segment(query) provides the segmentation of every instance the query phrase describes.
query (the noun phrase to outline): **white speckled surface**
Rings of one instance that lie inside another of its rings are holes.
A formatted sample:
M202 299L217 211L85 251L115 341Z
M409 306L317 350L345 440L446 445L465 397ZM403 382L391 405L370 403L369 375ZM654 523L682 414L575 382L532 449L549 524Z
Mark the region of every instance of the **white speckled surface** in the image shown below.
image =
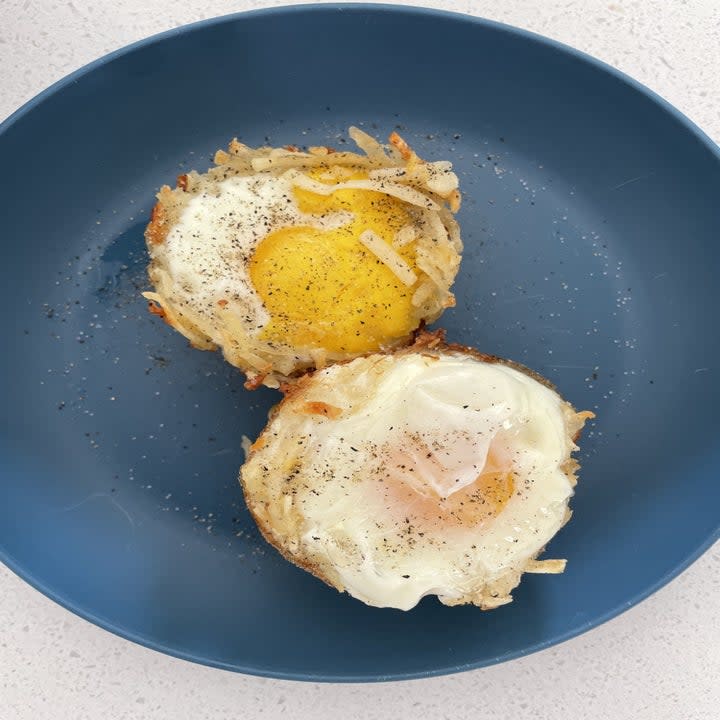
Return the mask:
M456 676L397 684L354 686L301 684L252 678L197 666L141 648L93 626L57 606L0 566L0 720L165 718L182 719L265 717L371 719L393 717L540 720L570 717L589 717L612 720L713 720L719 717L720 697L720 546L716 546L679 578L645 602L604 626L555 648L510 663ZM702 127L716 142L720 140L720 6L716 0L637 0L544 0L467 1L438 0L414 3L473 13L536 31L579 48L622 69L660 93ZM56 79L108 51L170 27L232 11L284 3L231 0L187 0L181 4L153 0L2 0L0 7L0 117L4 117Z

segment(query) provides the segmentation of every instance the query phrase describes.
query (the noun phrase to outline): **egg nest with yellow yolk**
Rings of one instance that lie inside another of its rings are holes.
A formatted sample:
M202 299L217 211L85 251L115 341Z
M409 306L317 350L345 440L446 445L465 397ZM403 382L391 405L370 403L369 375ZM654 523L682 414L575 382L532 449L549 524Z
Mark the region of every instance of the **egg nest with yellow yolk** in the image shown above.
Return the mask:
M221 348L227 361L246 372L249 387L265 384L272 387L304 371L369 353L400 347L411 341L416 329L437 319L444 309L455 304L450 289L459 267L462 242L453 214L460 206L459 184L449 161L424 162L395 132L385 147L355 127L348 132L363 152L337 152L321 146L302 152L295 147L251 149L235 140L215 157L216 166L204 174L193 172L178 177L176 188L162 187L146 233L153 292L144 293L153 311L188 338L194 347L210 350Z
M314 372L284 387L285 399L272 411L268 425L252 445L239 475L247 504L265 538L289 560L331 585L372 606L411 609L425 595L436 595L444 605L473 604L488 610L509 602L524 572L558 573L564 570L565 560L538 560L546 545L570 517L569 505L579 465L572 456L582 427L592 412L576 412L550 384L524 367L456 345L446 345L441 334L422 333L414 346L391 353L372 354Z

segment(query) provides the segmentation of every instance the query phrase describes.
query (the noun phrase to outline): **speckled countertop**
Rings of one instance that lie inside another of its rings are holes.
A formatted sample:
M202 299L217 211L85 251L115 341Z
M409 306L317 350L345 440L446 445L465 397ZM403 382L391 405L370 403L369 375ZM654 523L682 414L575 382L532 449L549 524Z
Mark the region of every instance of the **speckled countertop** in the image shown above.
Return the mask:
M183 719L262 717L371 719L395 717L537 720L576 717L616 720L714 720L720 716L720 546L716 546L671 584L639 606L587 634L544 652L505 664L460 675L398 684L355 686L302 684L246 677L190 664L143 648L98 629L56 605L0 566L0 720L163 718ZM477 0L418 0L414 3L476 14L526 28L570 44L620 68L662 95L720 142L720 5L716 0L614 0ZM111 50L173 26L233 11L288 3L245 0L187 0L181 4L153 0L2 0L0 7L0 119L55 80Z

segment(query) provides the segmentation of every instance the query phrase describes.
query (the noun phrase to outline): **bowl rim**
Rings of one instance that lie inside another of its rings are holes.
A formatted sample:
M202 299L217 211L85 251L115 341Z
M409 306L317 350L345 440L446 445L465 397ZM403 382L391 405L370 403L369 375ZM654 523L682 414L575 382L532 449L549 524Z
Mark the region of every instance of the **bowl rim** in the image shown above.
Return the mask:
M464 13L419 6L353 2L349 3L314 3L268 7L221 15L181 25L146 37L110 52L84 65L53 83L37 94L0 122L0 143L8 130L47 99L96 69L137 50L169 39L218 25L243 21L247 18L340 12L364 12L421 16L480 26L553 49L606 73L648 98L661 110L669 114L720 162L720 147L690 119L656 92L615 67L569 45L534 32L493 20ZM47 585L0 547L0 561L18 577L59 605L79 617L119 637L164 654L203 665L259 677L287 680L317 682L358 683L396 681L434 677L473 670L524 657L567 641L603 624L643 601L681 574L720 539L720 521L715 531L687 553L682 561L641 591L606 612L554 637L536 642L524 648L490 659L458 664L445 664L424 671L402 671L386 675L356 674L329 675L318 671L303 672L245 666L204 657L190 651L182 651L129 630L87 608L82 607Z

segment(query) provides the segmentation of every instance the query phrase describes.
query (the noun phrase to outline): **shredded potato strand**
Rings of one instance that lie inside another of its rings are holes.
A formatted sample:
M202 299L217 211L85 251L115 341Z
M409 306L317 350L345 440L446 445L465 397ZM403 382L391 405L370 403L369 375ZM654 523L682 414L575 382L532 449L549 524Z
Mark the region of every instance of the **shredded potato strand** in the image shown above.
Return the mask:
M397 184L371 180L354 180L330 185L316 181L301 173L296 170L288 170L285 176L296 186L314 193L322 195L329 195L339 190L348 189L374 191L395 197L408 203L426 209L438 211L440 207L436 202L422 193L409 187Z
M399 249L411 243L415 240L417 235L415 227L411 225L406 225L399 230L393 242L394 247Z
M399 254L379 236L370 230L365 230L359 237L360 242L382 261L396 276L402 283L409 287L413 285L417 280L416 274Z
M349 134L351 138L362 151L366 153L367 157L372 160L383 162L388 162L388 157L382 145L374 138L355 126L354 126L349 127Z
M530 560L525 567L525 571L529 573L560 574L565 571L566 564L566 560L562 559L549 559L545 560Z
M419 285L412 298L412 303L417 307L422 307L427 300L429 300L435 290L434 282L429 281L424 281Z

